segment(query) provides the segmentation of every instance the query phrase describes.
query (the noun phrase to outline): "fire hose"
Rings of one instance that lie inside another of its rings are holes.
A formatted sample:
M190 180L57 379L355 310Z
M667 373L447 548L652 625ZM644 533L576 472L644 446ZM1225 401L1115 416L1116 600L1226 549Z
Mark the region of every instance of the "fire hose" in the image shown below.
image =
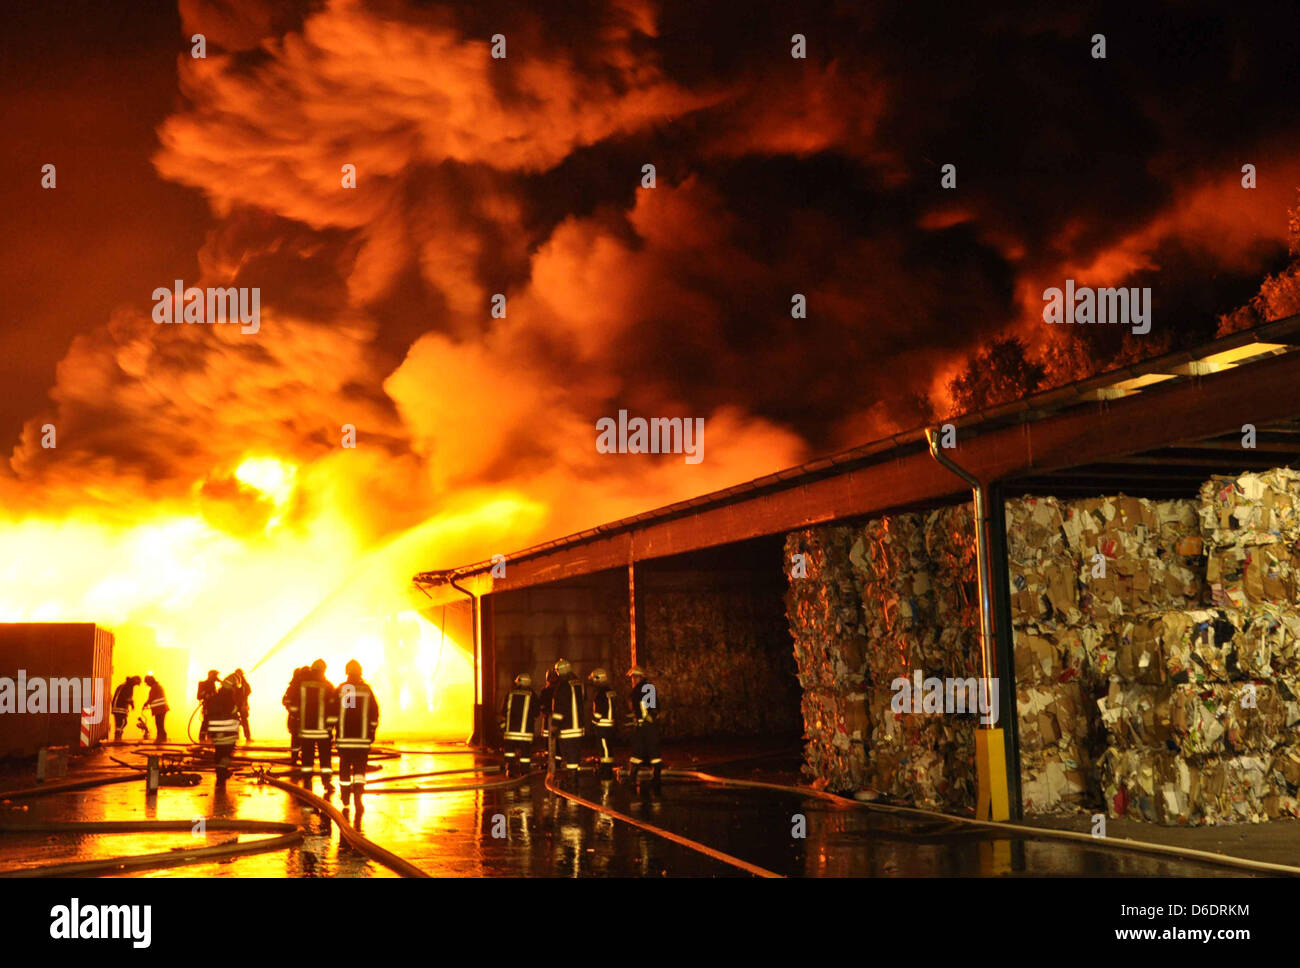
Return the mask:
M1196 860L1227 867L1294 876L1300 875L1300 867L1234 857L1195 849L1156 844L1140 841L1099 838L1085 833L994 821L985 821L910 807L860 801L812 788L758 781L726 778L692 770L663 770L663 775L678 778L692 779L706 783L744 788L764 789L819 798L842 806L916 817L929 820L944 819L1001 832L1010 832L1026 836L1063 839L1086 844L1094 848L1103 847Z
M263 772L258 774L259 782L271 784L330 817L338 827L341 837L353 848L404 877L426 878L430 876L427 872L369 840L352 827L340 811L327 801L305 789L282 781Z
M303 830L293 823L212 818L203 820L204 830L229 831L247 833L274 833L278 836L243 843L233 840L214 845L137 855L130 855L78 862L62 863L0 871L0 878L22 878L92 876L230 860L235 857L286 849L303 841ZM64 822L29 824L0 822L0 834L65 833L86 834L91 833L194 832L194 823L188 820L174 821L128 821Z

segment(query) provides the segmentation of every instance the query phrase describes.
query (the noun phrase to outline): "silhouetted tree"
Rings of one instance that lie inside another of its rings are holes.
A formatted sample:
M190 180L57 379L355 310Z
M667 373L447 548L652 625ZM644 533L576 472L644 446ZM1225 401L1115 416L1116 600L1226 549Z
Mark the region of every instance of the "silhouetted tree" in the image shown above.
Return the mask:
M1029 357L1026 345L1019 337L1009 336L996 339L968 359L964 370L950 381L949 390L953 399L954 413L968 413L1020 398L1039 390L1048 370L1043 362Z

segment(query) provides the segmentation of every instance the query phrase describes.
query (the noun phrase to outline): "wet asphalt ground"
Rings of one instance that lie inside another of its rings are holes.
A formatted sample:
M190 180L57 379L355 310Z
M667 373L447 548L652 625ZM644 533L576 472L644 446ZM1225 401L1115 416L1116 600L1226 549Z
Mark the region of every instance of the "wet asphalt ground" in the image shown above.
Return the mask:
M586 771L566 786L581 797L783 876L1212 876L1241 876L1242 872L1207 863L976 828L942 816L913 818L842 805L794 792L730 788L668 777L657 792L645 780L637 790ZM368 838L438 877L748 877L753 875L687 847L551 794L539 773L515 788L380 794L380 777L494 765L494 758L441 748L438 753L410 752L377 763L356 827ZM333 822L278 789L259 782L247 766L219 792L209 771L195 787L165 787L150 798L143 782L126 782L6 804L0 791L0 823L153 819L190 821L191 832L110 834L0 833L0 871L223 843L237 835L202 830L201 819L215 817L292 822L306 831L302 844L274 852L124 875L150 877L392 877L392 872L341 842ZM73 777L117 770L107 754L143 764L138 747L121 747L83 757ZM395 787L453 785L500 780L502 775L451 774L394 783ZM709 772L743 778L757 775L753 762L699 766ZM6 789L31 785L29 776L4 778ZM769 762L762 777L785 776ZM269 835L239 834L240 842ZM401 749L426 749L412 742Z

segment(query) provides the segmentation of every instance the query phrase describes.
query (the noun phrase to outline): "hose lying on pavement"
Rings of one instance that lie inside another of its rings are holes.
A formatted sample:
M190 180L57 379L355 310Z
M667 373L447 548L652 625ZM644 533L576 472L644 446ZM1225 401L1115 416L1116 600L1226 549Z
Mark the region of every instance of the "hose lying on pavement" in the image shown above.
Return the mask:
M659 827L647 823L564 790L554 783L549 775L546 780L546 786L549 791L570 801L646 831L724 863L760 877L781 879L783 875L773 872Z
M767 782L726 778L691 770L663 770L665 776L686 778L719 785L765 789L815 797L849 807L935 820L941 818L1002 832L1010 832L1026 836L1054 838L1075 841L1094 848L1111 848L1197 860L1223 866L1255 871L1300 876L1300 867L1235 857L1199 850L1125 839L1099 838L1085 833L1002 822L986 821L909 807L860 801L808 787L794 786Z
M427 872L379 846L361 835L333 805L302 787L282 781L264 773L258 773L259 781L273 785L329 816L339 828L340 836L352 847L404 877L431 877Z
M113 775L96 777L55 784L46 784L36 787L0 792L0 802L8 800L27 799L110 784L142 780L147 777L147 773L142 771L135 774Z
M4 870L0 871L0 878L25 878L91 876L222 861L239 856L285 849L301 842L303 835L302 829L292 823L212 818L204 821L205 831L230 831L248 833L275 833L279 836L241 843L236 840L197 848L177 849L161 852ZM173 821L127 821L63 822L24 824L0 822L0 834L93 833L194 832L193 820Z

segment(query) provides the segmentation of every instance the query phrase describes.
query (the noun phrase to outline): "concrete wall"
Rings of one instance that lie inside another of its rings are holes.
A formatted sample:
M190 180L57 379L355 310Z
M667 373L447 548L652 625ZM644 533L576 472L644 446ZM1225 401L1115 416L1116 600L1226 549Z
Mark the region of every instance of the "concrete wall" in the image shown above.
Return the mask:
M494 717L515 676L526 671L533 676L535 691L541 691L546 671L560 656L568 659L582 678L599 665L607 669L617 688L623 686L630 661L630 641L626 571L619 570L548 585L492 595L492 620L496 652Z

